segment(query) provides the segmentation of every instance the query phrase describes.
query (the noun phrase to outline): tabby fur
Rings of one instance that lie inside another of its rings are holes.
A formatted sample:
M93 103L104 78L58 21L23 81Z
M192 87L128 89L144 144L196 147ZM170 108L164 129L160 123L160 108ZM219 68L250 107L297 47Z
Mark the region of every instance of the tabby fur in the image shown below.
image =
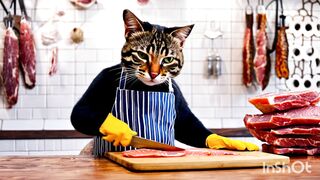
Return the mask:
M125 35L126 41L122 49L122 57L121 61L123 66L128 74L137 78L147 85L152 86L166 82L170 78L174 78L179 74L183 66L184 62L183 52L182 51L185 40L190 33L194 25L192 25L181 27L174 27L168 28L163 26L150 24L151 23L140 21L130 10L124 10L123 15L125 26Z

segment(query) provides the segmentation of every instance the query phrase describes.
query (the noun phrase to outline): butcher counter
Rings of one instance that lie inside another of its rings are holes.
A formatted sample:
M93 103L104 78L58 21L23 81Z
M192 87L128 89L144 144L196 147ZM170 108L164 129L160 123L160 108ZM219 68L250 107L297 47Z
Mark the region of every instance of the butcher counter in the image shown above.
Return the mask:
M254 168L202 170L176 171L135 172L130 171L123 167L105 158L95 158L88 156L6 156L0 157L0 179L122 179L174 179L211 179L222 179L227 177L231 177L235 179L274 179L271 177L278 177L286 178L290 177L297 178L320 179L320 156L296 157L290 157L290 165L282 167L278 166L271 168L266 168L260 167Z

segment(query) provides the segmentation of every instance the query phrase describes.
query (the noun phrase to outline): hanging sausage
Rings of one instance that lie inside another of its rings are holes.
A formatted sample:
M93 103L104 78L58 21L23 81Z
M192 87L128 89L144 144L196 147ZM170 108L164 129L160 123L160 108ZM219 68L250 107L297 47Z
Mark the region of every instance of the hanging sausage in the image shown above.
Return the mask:
M288 64L288 43L285 30L285 27L280 27L277 33L278 33L278 37L276 49L276 59L275 68L276 74L278 78L283 78L288 79L289 75Z
M281 11L282 11L280 16L281 20L281 26L278 28L277 33L276 53L275 68L275 70L277 77L281 79L282 78L288 79L289 78L288 59L288 42L286 33L285 20L286 17L283 14L283 7L282 0L280 0L280 4L282 9Z

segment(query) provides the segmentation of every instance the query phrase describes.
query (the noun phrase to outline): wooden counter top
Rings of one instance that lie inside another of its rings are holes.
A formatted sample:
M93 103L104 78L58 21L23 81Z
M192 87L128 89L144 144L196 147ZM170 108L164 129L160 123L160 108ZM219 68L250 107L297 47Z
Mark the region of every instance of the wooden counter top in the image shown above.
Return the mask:
M87 156L4 156L0 158L0 179L122 179L167 179L191 179L196 180L209 179L222 179L228 177L239 179L269 179L273 177L281 177L285 178L290 177L298 177L314 179L319 179L320 175L320 156L298 157L291 157L290 164L289 166L282 168L279 167L266 169L261 167L255 168L231 169L202 170L188 171L137 172L132 172L107 159L97 159Z

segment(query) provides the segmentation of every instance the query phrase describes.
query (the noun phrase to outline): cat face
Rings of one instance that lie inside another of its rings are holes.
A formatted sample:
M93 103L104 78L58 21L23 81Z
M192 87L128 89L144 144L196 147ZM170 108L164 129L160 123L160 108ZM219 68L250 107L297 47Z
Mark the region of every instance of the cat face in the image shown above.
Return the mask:
M133 13L128 10L124 10L123 15L125 26L125 35L126 41L122 49L122 64L125 68L128 75L136 77L145 84L151 86L166 82L170 78L176 77L179 74L184 62L182 48L185 40L188 36L192 29L193 25L182 27L175 27L169 28L157 25L153 25L147 22L143 22L136 17Z

